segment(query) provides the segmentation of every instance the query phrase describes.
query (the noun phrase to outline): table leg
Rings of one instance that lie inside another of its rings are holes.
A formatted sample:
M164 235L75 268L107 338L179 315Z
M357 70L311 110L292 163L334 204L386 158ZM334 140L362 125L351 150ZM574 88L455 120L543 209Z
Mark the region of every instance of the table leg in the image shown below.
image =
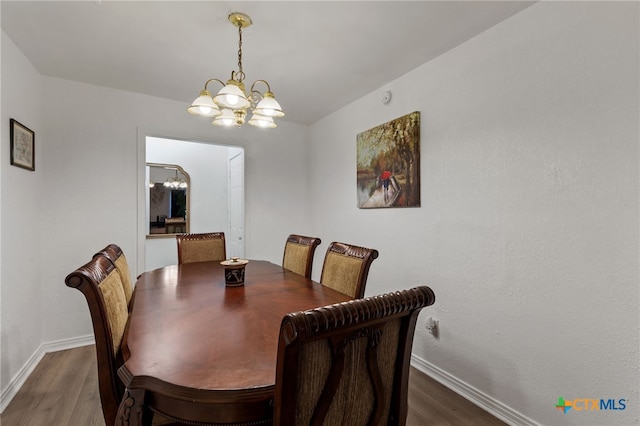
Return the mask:
M146 409L144 404L145 394L144 389L130 389L126 388L123 398L119 407L116 419L116 426L151 426L153 414L150 410Z

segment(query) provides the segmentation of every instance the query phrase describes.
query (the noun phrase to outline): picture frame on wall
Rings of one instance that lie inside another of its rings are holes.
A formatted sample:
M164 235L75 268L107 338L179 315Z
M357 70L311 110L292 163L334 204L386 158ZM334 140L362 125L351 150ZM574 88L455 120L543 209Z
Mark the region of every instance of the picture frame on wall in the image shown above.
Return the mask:
M22 168L32 171L35 171L35 133L31 130L14 119L10 119L10 164Z
M357 148L357 188L358 208L364 209L410 207L420 207L420 111L415 111L357 134L356 140Z

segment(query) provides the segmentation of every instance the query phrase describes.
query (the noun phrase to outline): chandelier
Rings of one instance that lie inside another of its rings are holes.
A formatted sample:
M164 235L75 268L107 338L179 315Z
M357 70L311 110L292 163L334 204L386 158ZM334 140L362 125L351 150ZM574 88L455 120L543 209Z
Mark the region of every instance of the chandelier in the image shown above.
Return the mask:
M250 125L267 128L276 128L275 118L284 117L284 112L276 100L268 82L264 80L257 80L251 85L248 94L245 89L244 80L245 76L242 65L242 29L252 24L250 17L243 13L235 12L228 16L229 22L238 28L239 41L238 46L238 71L231 71L231 78L225 83L218 79L213 78L206 81L203 89L188 109L189 113L205 117L213 117L213 124L219 126L235 126L239 127L243 125L247 116L247 110L251 109L252 115L248 121ZM223 85L215 97L208 91L208 84L214 81ZM255 88L260 84L265 84L266 92L262 93Z
M184 178L178 177L178 172L176 169L176 176L174 177L168 177L164 183L163 184L164 187L171 189L184 189L188 187L188 183L187 182Z

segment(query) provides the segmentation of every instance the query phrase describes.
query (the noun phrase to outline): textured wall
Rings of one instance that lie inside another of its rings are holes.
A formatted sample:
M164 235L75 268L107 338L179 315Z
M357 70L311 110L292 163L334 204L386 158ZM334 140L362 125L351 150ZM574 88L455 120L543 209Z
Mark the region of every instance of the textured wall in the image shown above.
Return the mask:
M429 366L487 400L497 409L507 407L511 421L559 425L638 424L638 243L639 38L638 3L580 2L541 2L311 126L315 234L327 242L338 240L377 248L381 254L371 267L367 295L426 283L435 290L436 304L427 313L441 321L439 340L425 333L422 314L414 347L415 354ZM422 208L362 210L356 208L355 134L415 110L422 112ZM565 415L553 407L558 398L625 398L630 402L625 411L572 412ZM380 102L385 90L392 90L393 99L387 107ZM321 260L317 256L313 274L320 274Z

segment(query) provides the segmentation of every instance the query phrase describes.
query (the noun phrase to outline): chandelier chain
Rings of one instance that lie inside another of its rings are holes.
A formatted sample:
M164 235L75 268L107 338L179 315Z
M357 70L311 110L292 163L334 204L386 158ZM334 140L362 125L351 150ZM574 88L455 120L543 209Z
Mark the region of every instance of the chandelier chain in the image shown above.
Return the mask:
M237 77L239 82L243 81L245 76L243 71L242 62L242 25L238 25L239 40L238 47L238 70Z

